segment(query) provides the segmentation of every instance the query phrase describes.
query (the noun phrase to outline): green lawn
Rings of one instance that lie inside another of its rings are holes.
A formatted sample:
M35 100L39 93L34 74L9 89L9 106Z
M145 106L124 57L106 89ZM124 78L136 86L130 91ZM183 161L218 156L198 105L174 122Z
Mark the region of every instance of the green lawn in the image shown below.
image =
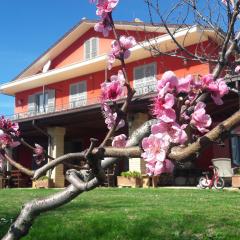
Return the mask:
M149 189L108 189L100 188L83 194L69 204L56 210L41 215L35 222L28 236L23 239L34 240L48 240L62 239L66 240L71 239L77 240L82 239L86 240L99 239L107 240L118 239L126 240L133 239L137 240L142 239L176 239L182 240L193 239L240 239L240 193L236 192L222 191L197 190ZM45 196L52 193L57 190L0 190L0 238L7 230L10 224L11 219L15 218L20 209L21 204L35 197Z

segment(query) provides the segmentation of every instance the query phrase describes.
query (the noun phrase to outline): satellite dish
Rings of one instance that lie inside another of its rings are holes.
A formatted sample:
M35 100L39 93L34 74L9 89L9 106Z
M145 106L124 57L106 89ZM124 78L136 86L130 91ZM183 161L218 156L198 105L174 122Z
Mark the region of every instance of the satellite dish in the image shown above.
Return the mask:
M49 61L43 66L42 73L46 73L49 69L51 64L51 60L47 60Z

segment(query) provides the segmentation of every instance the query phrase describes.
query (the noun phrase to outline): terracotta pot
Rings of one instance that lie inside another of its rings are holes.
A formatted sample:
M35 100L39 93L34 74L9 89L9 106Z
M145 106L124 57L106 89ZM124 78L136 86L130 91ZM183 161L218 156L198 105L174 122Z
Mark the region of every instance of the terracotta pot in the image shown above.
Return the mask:
M236 188L240 188L240 175L236 175L232 176L232 187Z
M52 188L54 186L53 181L52 179L42 179L44 180L39 180L33 181L32 186L34 188Z
M142 180L141 178L137 178L129 177L118 176L117 179L117 185L120 187L133 187L133 188L137 187L141 187L142 185Z

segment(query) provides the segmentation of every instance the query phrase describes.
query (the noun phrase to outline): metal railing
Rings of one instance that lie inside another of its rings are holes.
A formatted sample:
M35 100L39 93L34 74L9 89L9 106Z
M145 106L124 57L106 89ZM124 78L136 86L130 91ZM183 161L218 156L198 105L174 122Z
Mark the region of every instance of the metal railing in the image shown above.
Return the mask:
M36 110L34 111L20 112L13 115L7 116L8 119L15 120L24 119L32 117L44 115L51 114L58 112L69 111L75 109L84 107L100 103L100 99L99 97L97 98L87 98L69 102L68 104L60 104L50 107L41 108L41 112ZM136 96L145 95L147 94L156 92L156 84L150 84L147 86L140 86L136 88L135 87L136 92Z

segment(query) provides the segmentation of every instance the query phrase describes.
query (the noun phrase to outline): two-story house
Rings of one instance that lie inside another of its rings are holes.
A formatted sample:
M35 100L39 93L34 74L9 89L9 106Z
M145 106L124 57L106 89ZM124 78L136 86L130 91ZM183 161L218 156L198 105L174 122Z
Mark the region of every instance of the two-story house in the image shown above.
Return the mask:
M102 140L107 130L102 115L99 102L100 90L100 84L109 76L117 73L120 64L118 60L111 71L106 71L106 64L107 54L110 50L110 44L114 37L112 33L105 39L101 34L94 31L95 21L83 20L66 34L13 80L0 86L1 93L15 96L15 113L12 119L19 123L23 137L32 144L38 143L46 148L51 156L57 157L64 153L80 151L89 146L89 138L94 137ZM136 90L136 94L130 108L128 125L121 131L127 134L131 133L139 125L151 117L149 106L155 93L156 81L156 75L160 75L167 70L173 70L177 76L183 76L189 74L208 74L211 67L208 63L202 63L185 59L175 58L166 55L152 56L147 49L151 42L163 52L169 52L177 49L176 45L163 27L134 22L116 22L116 29L122 35L133 35L139 43L132 50L131 56L127 61L127 72L132 85ZM217 46L219 39L213 32L201 30L198 26L193 26L189 29L179 29L175 34L176 39L190 51L195 52L197 48L206 50ZM197 162L197 166L203 168L209 165L211 157L230 156L230 146L227 140L226 145L220 154L217 147L209 148ZM14 150L14 157L22 164L30 168L38 168L32 159L32 152L23 145ZM215 123L221 121L223 116L231 114L237 105L230 97L229 101L218 110L213 106L208 109L215 114ZM131 159L127 165L123 160L119 166L119 171L130 169L144 172L144 162L140 159ZM64 167L61 165L56 167L52 174L56 188L65 186L64 177ZM170 24L169 29L173 32L177 27ZM231 111L225 111L231 105Z

